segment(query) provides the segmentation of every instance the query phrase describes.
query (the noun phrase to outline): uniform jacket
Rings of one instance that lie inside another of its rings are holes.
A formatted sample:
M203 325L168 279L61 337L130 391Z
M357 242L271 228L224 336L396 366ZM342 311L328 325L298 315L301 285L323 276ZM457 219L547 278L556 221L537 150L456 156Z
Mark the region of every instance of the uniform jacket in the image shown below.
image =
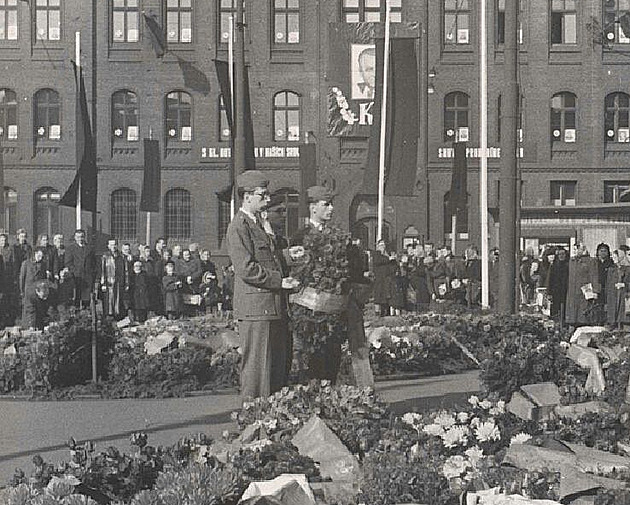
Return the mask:
M243 320L273 320L283 318L286 313L286 296L282 289L282 267L275 254L273 240L262 228L243 212L239 210L230 224L227 231L227 250L235 270L234 291L234 317Z

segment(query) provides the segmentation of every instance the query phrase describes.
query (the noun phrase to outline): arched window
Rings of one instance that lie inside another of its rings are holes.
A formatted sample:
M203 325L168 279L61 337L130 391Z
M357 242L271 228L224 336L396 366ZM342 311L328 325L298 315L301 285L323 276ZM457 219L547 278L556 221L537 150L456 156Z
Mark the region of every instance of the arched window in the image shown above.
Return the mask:
M60 101L59 94L55 91L51 89L42 89L37 91L34 97L34 134L36 139L60 140L61 136L60 109Z
M34 197L34 211L33 236L36 237L42 234L47 234L50 238L54 234L60 232L59 224L59 203L61 196L58 191L50 187L45 187L36 191Z
M138 141L139 137L138 116L138 102L136 94L128 90L119 90L112 95L111 121L112 135L113 141L126 141L133 142Z
M466 93L460 92L453 92L446 95L444 99L444 141L468 141L469 133L469 97Z
M7 89L0 89L0 138L5 139L13 140L18 138L17 113L17 99L16 94L13 90Z
M571 143L576 141L576 127L577 105L577 98L575 94L568 92L561 92L553 96L551 102L551 142L562 142Z
M166 95L166 106L165 110L166 114L166 123L167 141L181 141L188 142L192 140L192 101L191 97L188 93L181 91L174 91Z
M181 188L176 188L168 191L165 196L165 202L164 206L165 210L165 234L169 239L186 240L190 239L192 234L192 206L191 197L189 191Z
M605 140L608 142L616 142L623 143L630 142L630 96L622 92L615 92L606 96L605 101Z
M111 234L119 240L132 241L137 240L137 201L136 192L128 188L121 188L112 192L111 196L110 229Z
M17 222L17 204L18 196L15 189L8 187L4 187L4 201L5 207L4 214L4 228L9 234L14 235L18 229Z
M274 131L274 141L300 141L300 99L298 94L290 91L282 91L274 95L274 119L273 123Z

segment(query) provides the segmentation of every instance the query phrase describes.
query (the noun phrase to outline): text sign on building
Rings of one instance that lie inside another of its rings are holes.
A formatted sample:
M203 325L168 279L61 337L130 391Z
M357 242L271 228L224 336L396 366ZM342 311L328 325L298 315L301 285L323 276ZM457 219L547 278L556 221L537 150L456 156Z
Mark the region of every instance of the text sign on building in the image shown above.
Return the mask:
M299 146L293 146L289 147L285 146L267 146L263 147L254 147L254 154L256 158L299 158ZM227 159L231 158L231 147L213 146L201 148L201 159L209 161L215 159Z
M438 158L443 159L454 158L454 149L451 147L439 147L438 150ZM481 158L481 148L472 147L468 147L466 150L466 158ZM501 158L501 148L497 147L488 147L486 150L487 158ZM522 158L524 154L522 146L517 150L517 157Z

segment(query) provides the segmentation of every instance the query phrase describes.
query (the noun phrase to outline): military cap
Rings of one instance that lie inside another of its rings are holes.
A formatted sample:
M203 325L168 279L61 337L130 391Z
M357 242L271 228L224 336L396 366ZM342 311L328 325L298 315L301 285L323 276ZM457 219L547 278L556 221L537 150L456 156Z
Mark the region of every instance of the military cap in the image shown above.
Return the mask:
M246 191L253 191L255 188L260 187L265 188L269 185L269 181L263 173L259 171L255 170L248 170L237 176L237 181L238 187Z
M333 192L327 188L323 186L312 186L307 189L307 196L309 203L321 201L325 201L327 202L332 200L334 196Z

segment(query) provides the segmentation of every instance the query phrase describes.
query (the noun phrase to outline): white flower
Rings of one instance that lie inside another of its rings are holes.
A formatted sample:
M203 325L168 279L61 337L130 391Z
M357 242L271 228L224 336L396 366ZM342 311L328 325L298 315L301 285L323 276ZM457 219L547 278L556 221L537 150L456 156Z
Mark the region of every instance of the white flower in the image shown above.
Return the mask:
M445 432L441 437L445 447L450 448L456 447L458 445L464 445L468 442L469 429L465 426L455 426L445 431Z
M371 344L375 349L380 349L382 347L382 343L379 339Z
M475 429L475 433L476 437L479 442L484 442L492 440L500 440L500 432L493 419L485 422L480 423L478 427Z
M444 429L441 425L435 424L430 424L423 427L423 432L429 435L436 436L442 436L444 433Z
M470 417L468 413L466 412L459 412L457 415L457 421L460 423L466 423L469 419Z
M459 455L455 455L448 458L444 464L442 468L442 472L444 476L448 479L450 479L462 476L470 466L469 462L463 456Z
M477 446L475 446L466 450L464 454L468 457L473 467L476 468L479 461L484 457L483 450Z
M489 400L485 399L479 403L479 407L480 407L485 410L487 410L491 408L492 407L492 403Z
M405 423L413 427L415 427L419 424L420 424L422 417L420 414L412 412L407 412L409 413L404 414L401 419Z
M332 86L331 91L336 94L339 89L337 87L333 87Z
M479 398L475 395L471 395L473 396L469 397L468 402L474 407L478 406L479 404Z
M532 436L526 433L518 433L511 438L510 442L510 446L514 445L523 444L532 439Z
M395 335L391 335L390 337L392 342L393 343L395 344L400 342L401 340L401 338Z
M445 428L449 428L455 424L455 419L453 415L449 414L446 412L440 412L435 418L434 422Z

